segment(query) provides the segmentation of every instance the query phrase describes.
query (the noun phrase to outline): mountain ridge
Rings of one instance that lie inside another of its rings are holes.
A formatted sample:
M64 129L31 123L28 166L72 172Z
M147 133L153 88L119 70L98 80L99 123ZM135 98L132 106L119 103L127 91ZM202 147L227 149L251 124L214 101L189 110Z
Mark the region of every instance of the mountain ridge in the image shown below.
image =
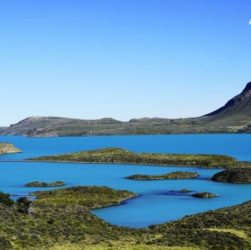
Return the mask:
M239 103L243 102L248 99L250 103L251 101L251 82L249 82L241 93L238 95L229 100L224 106L204 116L210 116L218 114L222 112L227 109L239 104ZM250 109L250 113L251 115L251 111Z
M34 116L26 118L9 127L0 129L0 135L21 135L39 137L64 136L75 136L98 135L115 135L138 134L178 134L201 133L251 133L251 82L248 82L246 86L242 92L231 99L223 106L216 110L203 116L192 118L181 118L177 119L161 118L135 118L128 121L124 122L110 118L105 118L93 120L88 120L58 117L52 117Z

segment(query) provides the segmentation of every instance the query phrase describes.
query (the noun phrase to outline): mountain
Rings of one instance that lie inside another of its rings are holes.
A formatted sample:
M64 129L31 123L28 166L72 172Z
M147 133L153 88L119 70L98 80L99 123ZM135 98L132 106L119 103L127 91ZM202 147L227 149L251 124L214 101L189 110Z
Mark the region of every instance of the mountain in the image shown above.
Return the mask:
M7 128L0 129L0 135L20 135L40 137L61 136L73 136L96 135L112 135L135 134L167 134L190 133L251 133L251 83L250 81L241 93L230 100L222 107L210 113L200 117L195 118L177 119L149 118L133 119L127 122L123 122L110 118L106 118L95 120L86 120L57 117L29 117Z
M211 113L207 114L207 116L218 116L216 117L229 115L227 116L236 115L245 117L249 116L251 116L251 82L249 82L246 86L242 93L236 96L230 100L222 107L215 111Z
M208 114L204 117L207 117L210 121L209 125L220 126L226 127L227 128L231 130L232 129L236 132L247 132L251 132L251 82L249 82L241 93L228 101L224 106L211 113Z

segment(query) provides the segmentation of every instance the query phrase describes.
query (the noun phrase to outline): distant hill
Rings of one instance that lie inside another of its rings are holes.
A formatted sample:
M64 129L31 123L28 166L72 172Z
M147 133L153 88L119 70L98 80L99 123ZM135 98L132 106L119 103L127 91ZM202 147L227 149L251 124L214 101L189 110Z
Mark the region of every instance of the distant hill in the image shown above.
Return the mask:
M206 115L197 118L175 119L149 118L133 119L127 122L123 122L110 118L106 118L95 120L86 120L55 117L29 117L7 128L0 129L0 135L22 135L39 137L62 136L73 136L96 135L113 135L136 134L153 134L208 133L251 133L251 83L250 81L242 92L227 102L226 105Z

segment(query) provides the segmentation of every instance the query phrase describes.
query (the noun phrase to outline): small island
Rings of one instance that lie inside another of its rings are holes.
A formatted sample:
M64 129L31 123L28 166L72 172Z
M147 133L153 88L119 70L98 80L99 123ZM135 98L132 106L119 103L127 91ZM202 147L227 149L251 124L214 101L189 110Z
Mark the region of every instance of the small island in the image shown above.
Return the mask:
M48 182L49 183L45 182L33 181L35 182L30 182L25 184L24 186L27 187L58 187L65 186L65 182L62 181Z
M22 152L21 151L21 150L14 146L13 144L9 143L0 143L0 155L3 154L18 153Z
M194 172L188 172L176 171L178 172L173 172L161 175L143 175L139 174L133 175L126 177L127 179L136 180L164 180L181 179L191 179L196 178L199 176L198 173Z
M171 190L171 192L180 193L190 193L194 191L187 189L183 188L185 189L177 190Z
M120 148L102 148L104 149L93 150L67 154L51 156L45 156L34 158L27 159L27 161L36 161L59 162L68 162L91 163L114 163L116 164L121 163L143 165L157 165L168 166L172 165L179 166L193 166L207 168L233 168L237 166L248 168L251 168L251 163L247 162L243 163L238 161L234 158L229 156L221 155L197 154L170 154L148 153L137 153Z
M251 169L246 169L242 168L244 169L231 169L225 170L215 174L212 178L213 181L220 182L230 183L243 184L251 184Z
M104 186L75 186L73 187L66 188L47 191L38 191L33 193L37 197L33 204L39 205L44 204L55 206L62 204L71 206L75 204L83 206L89 209L94 209L101 208L118 205L125 201L129 199L135 198L139 195L130 191L124 190L115 190L111 188Z
M213 198L218 197L218 195L208 192L198 192L200 193L196 193L192 194L193 197L200 198Z

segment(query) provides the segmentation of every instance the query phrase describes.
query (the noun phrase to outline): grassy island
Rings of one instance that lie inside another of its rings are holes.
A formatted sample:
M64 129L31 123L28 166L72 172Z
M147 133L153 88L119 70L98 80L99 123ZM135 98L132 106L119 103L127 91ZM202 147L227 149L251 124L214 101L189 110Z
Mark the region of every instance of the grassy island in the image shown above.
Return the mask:
M133 175L126 177L127 179L136 180L163 180L180 179L190 179L195 178L199 176L198 173L194 172L176 171L178 172L173 172L161 175L143 175L139 174Z
M36 205L40 204L53 205L80 205L85 207L91 209L109 206L116 205L127 199L132 198L138 196L134 193L129 191L123 190L114 190L110 188L106 187L88 186L78 186L74 187L49 191L42 191L32 193L38 198L35 202Z
M14 153L20 153L21 151L20 149L16 148L13 144L9 143L0 143L0 156L1 154Z
M212 178L213 181L220 182L232 183L241 184L251 184L251 169L228 169L215 174Z
M138 250L165 250L226 249L250 249L251 245L251 226L250 222L251 202L247 202L240 205L199 214L191 216L187 216L180 220L159 225L152 226L144 229L132 229L114 226L107 223L90 212L93 208L115 205L126 199L136 197L134 193L122 190L115 190L105 187L93 187L75 187L43 192L36 192L37 199L30 204L28 200L22 199L16 204L9 206L0 204L0 249L10 250L13 249L69 250L84 249L97 250L105 250L109 249L114 250L120 249L125 250L131 249ZM24 213L20 206L32 206L32 214ZM6 195L2 198L6 199Z
M65 186L65 183L63 181L47 182L49 183L45 182L33 181L35 182L30 182L25 184L25 187L58 187Z
M70 162L93 163L124 163L133 164L156 165L167 165L196 166L208 168L232 168L236 166L246 168L251 168L251 163L247 162L238 162L235 158L228 156L221 155L191 154L168 154L146 153L137 153L129 151L119 148L104 148L104 149L85 151L75 153L59 155L51 156L46 156L35 158L27 159L30 161L37 161L60 162Z

